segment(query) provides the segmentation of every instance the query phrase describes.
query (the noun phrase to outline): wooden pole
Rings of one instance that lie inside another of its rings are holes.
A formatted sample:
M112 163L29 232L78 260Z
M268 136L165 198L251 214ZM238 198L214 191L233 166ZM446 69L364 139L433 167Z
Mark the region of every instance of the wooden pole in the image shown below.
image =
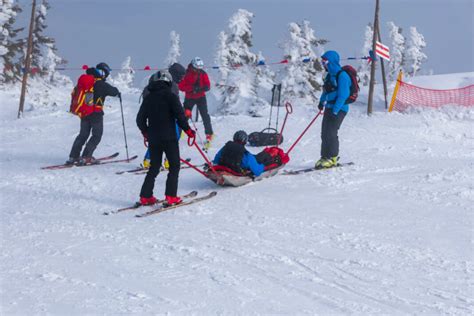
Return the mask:
M385 105L385 109L389 108L388 107L387 93L387 83L385 73L384 65L384 61L381 57L381 68L383 83L384 91ZM378 41L381 42L382 42L381 37L379 23L377 26L377 33Z
M376 47L376 43L378 24L379 4L379 0L376 0L376 6L374 19L373 40L372 45L372 49L374 56L374 60L372 60L371 67L371 73L369 91L368 104L367 113L368 115L372 114L373 106L373 99L375 80L375 69L376 63L375 59L376 53L375 55Z
M27 83L28 75L30 71L31 63L31 54L32 52L34 20L35 16L36 0L33 0L32 5L31 17L30 22L29 33L28 37L27 50L25 60L24 70L22 82L20 101L18 113L18 118L22 118L21 117L23 113L25 98Z

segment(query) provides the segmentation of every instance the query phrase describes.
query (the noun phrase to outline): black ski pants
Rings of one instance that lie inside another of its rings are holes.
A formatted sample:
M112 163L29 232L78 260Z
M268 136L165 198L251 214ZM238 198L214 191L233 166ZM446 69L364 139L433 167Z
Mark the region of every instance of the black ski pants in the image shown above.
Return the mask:
M335 157L339 155L339 146L338 131L347 113L343 111L339 111L337 115L333 115L332 109L326 109L324 113L322 124L321 135L322 142L321 147L321 158L328 158Z
M69 157L75 158L79 158L82 148L87 140L87 143L82 153L82 157L92 157L93 153L100 142L102 137L103 131L103 113L96 112L81 119L80 126L80 131L73 144ZM92 132L92 135L89 139L89 136Z
M198 110L202 118L205 130L205 134L208 135L212 135L213 133L210 116L208 112L207 100L205 96L197 99L185 99L183 106L184 106L184 109L188 109L192 111L194 105L197 105Z
M141 189L140 197L148 198L152 196L156 177L159 173L162 165L163 153L165 153L169 163L169 171L167 177L165 195L172 196L177 196L178 182L180 167L180 157L178 141L176 140L170 141L162 141L155 144L149 144L150 158L150 162L151 164Z

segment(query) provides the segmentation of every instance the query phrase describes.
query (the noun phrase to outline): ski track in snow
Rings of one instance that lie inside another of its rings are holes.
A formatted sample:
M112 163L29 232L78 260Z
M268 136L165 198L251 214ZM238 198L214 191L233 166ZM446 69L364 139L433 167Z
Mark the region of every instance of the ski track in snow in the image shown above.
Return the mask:
M16 102L3 95L7 105L1 116L1 235L1 314L150 314L154 313L235 314L437 314L466 315L474 313L472 207L474 201L473 142L474 111L452 108L441 111L417 111L407 114L377 112L369 119L362 104L354 104L340 131L342 161L354 161L356 165L293 176L280 175L238 188L219 188L192 170L181 170L179 193L199 190L200 195L218 189L218 195L209 201L140 219L133 217L137 210L105 217L101 213L134 204L144 177L131 174L115 175L116 171L134 167L138 162L51 171L40 170L41 166L64 162L78 130L78 120L63 111L40 109L20 121L12 119ZM211 155L230 138L234 131L243 127L249 132L259 130L267 124L266 118L236 116L213 119L217 136ZM107 155L119 150L124 157L120 112L115 101L111 100L112 107L106 109L105 133L96 155ZM287 170L311 166L318 157L320 125L319 119L292 154ZM124 102L130 153L141 156L144 151L141 138L134 124L137 107L134 95ZM295 112L288 120L283 148L288 148L316 112L295 105ZM197 164L201 159L182 142L181 153ZM165 174L159 174L154 193L159 197L163 195ZM260 149L248 148L255 153Z

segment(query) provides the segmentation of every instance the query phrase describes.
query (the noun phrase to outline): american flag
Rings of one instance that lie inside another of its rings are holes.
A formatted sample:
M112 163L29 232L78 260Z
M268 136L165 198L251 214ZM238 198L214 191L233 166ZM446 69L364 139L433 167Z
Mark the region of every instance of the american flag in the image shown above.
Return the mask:
M390 60L390 56L389 47L385 45L378 41L376 43L376 55L377 55L384 59L388 61Z

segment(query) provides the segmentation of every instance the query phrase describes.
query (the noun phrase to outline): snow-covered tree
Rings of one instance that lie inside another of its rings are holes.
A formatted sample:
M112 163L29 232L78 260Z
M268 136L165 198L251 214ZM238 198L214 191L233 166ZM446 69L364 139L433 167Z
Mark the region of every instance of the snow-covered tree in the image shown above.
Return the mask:
M281 45L281 47L284 51L284 57L288 62L282 72L282 98L299 98L304 99L306 104L314 104L318 98L321 89L322 73L322 67L317 59L321 54L323 50L322 45L327 41L318 39L314 36L314 32L309 25L309 22L305 21L300 25L294 22L289 24L289 33L287 37ZM309 59L311 62L302 62ZM316 54L315 49L317 50L318 54Z
M402 34L402 29L394 24L392 21L387 23L389 30L389 36L391 41L390 54L390 58L388 74L389 80L396 80L400 69L402 69L404 62L405 40L404 36Z
M122 63L120 72L114 77L109 80L122 92L130 92L134 90L133 85L133 83L135 72L132 67L131 62L131 57L130 56L126 57L123 63Z
M220 66L218 71L219 77L216 83L217 88L218 86L218 91L223 93L225 89L221 88L221 86L224 86L226 82L230 69L229 64L231 57L230 51L227 49L228 35L223 31L221 31L218 36L218 41L216 53L215 58L215 64Z
M181 57L180 40L180 35L174 30L170 32L170 48L167 57L165 61L165 67L168 67L177 62L178 62L180 55Z
M258 116L260 111L269 106L269 100L271 100L271 90L275 82L275 74L269 66L265 64L265 59L261 51L257 55L258 65L255 70L255 74L254 81L253 85L254 93L256 97L254 101L250 106L249 113L254 116Z
M33 33L33 46L31 60L31 66L38 69L38 74L46 81L55 84L67 80L67 77L63 76L56 70L57 66L66 64L67 62L57 54L57 50L54 39L45 35L44 32L47 27L46 22L46 16L50 6L47 0L42 0L42 3L38 7L35 18Z
M422 34L417 31L416 27L410 27L410 34L407 43L406 48L407 46L404 61L405 59L405 73L411 76L415 76L420 69L421 68L421 64L427 60L427 55L423 53L423 49L427 46L424 38Z
M233 114L249 112L249 104L252 104L256 99L255 88L251 88L254 82L257 55L251 52L252 42L251 20L254 14L244 9L239 9L229 20L228 30L226 33L220 32L219 37L218 50L216 54L216 60L220 65L217 82L218 94L221 102L220 113Z
M358 75L360 79L361 84L365 86L368 86L370 81L370 63L369 61L364 59L363 61L362 59L358 68ZM372 24L369 23L366 27L365 31L364 40L364 44L361 52L363 57L364 56L368 56L369 55L369 51L372 50L373 36L373 28Z
M22 11L19 5L13 0L2 0L2 4L0 7L0 83L8 83L15 82L19 77L19 68L16 62L16 57L22 51L24 44L24 40L15 40L17 33L23 30L23 28L19 28L15 29L13 26L16 19L16 15Z

